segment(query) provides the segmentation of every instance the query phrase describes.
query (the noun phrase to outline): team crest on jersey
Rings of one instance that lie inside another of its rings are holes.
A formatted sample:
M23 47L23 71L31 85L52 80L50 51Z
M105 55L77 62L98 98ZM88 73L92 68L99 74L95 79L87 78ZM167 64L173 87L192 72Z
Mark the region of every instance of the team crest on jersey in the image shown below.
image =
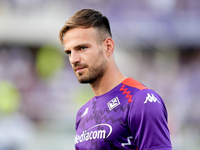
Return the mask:
M120 105L120 101L119 101L118 97L116 97L114 98L107 103L108 106L110 110L114 109L116 106Z

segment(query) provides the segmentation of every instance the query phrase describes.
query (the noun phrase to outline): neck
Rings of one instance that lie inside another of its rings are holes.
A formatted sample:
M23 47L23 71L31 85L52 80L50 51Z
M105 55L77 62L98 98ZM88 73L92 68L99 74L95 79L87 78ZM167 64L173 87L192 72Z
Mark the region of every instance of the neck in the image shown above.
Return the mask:
M97 96L98 96L106 93L115 87L119 84L126 78L119 70L116 65L113 66L116 66L109 69L108 68L103 77L99 78L92 83L90 83L90 87L91 86L93 91L96 97Z

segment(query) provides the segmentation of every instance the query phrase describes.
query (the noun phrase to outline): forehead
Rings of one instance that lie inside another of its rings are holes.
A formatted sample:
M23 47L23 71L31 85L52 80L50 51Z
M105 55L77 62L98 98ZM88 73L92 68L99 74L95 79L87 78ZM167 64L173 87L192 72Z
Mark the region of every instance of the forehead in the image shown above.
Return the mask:
M75 46L81 43L91 43L96 42L96 38L95 38L97 33L96 29L92 28L94 27L88 28L79 28L81 27L77 28L69 29L64 35L64 44L65 48L72 47L70 46Z

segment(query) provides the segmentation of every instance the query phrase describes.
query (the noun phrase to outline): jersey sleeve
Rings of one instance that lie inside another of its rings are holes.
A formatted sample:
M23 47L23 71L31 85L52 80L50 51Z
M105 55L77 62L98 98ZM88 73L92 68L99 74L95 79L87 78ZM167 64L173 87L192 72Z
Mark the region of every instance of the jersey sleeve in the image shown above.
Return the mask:
M137 92L133 98L133 100L130 105L130 109L128 115L128 124L131 131L132 136L136 138L133 139L136 144L137 144L138 150L172 150L170 138L170 135L167 123L167 111L164 103L162 99L157 93L152 90L148 89L144 89Z

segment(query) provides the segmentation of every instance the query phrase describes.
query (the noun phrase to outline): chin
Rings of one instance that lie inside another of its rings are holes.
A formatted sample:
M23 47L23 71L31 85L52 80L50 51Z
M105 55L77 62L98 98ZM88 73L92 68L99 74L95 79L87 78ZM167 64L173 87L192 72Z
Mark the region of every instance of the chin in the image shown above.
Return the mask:
M88 77L84 77L78 76L80 77L77 77L79 82L83 84L91 83L95 81L97 79L95 78Z
M86 84L90 83L86 81L87 80L78 79L79 83Z

